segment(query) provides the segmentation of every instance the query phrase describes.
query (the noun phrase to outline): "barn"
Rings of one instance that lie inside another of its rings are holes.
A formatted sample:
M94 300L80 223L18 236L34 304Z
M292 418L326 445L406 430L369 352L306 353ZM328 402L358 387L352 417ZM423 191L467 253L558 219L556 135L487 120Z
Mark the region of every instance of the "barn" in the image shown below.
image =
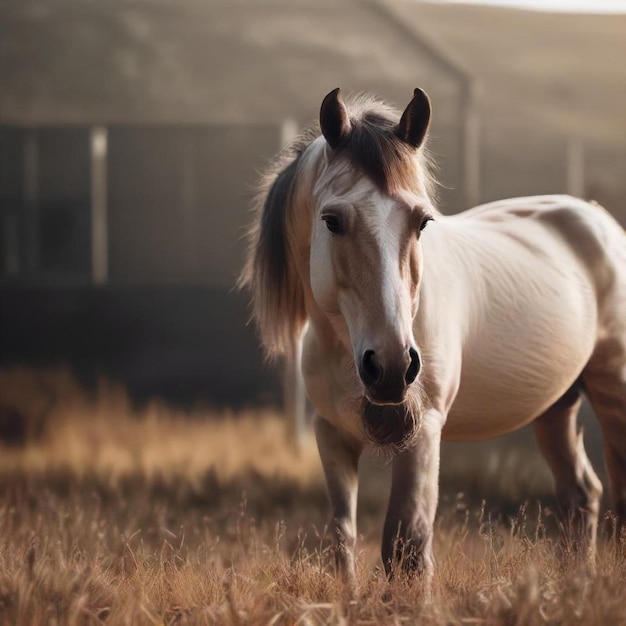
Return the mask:
M281 375L264 367L254 330L247 325L246 299L233 288L243 256L243 235L257 173L298 128L316 116L323 95L339 84L346 92L372 91L403 107L416 85L424 87L433 100L435 113L430 145L437 162L442 210L451 212L504 193L562 191L577 185L575 174L580 165L578 142L514 128L542 157L527 156L522 185L508 184L504 174L490 187L481 184L480 162L496 169L512 163L481 142L474 74L427 30L428 16L406 2L305 0L296 4L281 0L200 0L85 3L75 0L3 2L0 13L0 363L68 363L86 384L103 374L125 383L136 398L158 394L181 402L203 397L215 404L241 405L281 401ZM486 136L496 146L499 138Z

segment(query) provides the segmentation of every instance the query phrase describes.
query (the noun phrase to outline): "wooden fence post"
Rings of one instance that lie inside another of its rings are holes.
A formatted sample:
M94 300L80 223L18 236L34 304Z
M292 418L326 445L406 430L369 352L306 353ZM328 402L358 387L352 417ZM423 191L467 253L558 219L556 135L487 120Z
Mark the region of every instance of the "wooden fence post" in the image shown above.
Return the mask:
M90 138L91 182L91 270L92 283L96 285L106 284L108 280L108 214L107 191L107 161L108 145L107 128L100 126L96 126L91 129Z
M566 159L567 167L567 193L575 197L584 198L585 192L584 152L583 140L579 137L569 136L567 143L567 155Z
M292 439L294 444L298 450L303 447L310 432L309 425L307 422L307 403L303 377L301 371L302 342L301 339L298 343L296 354L293 361L289 360L285 362L284 383L284 407L285 413L291 424L290 430Z

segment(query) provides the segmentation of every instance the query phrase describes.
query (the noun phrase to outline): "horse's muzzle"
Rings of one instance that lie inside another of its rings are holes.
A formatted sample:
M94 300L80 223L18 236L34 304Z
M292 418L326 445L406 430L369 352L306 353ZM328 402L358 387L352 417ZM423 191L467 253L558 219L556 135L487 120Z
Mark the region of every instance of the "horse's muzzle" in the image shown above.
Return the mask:
M420 369L420 360L416 349L410 346L397 362L384 362L374 350L366 350L363 354L359 366L359 375L365 387L368 398L374 405L394 405L402 403L406 396L407 388L415 381Z

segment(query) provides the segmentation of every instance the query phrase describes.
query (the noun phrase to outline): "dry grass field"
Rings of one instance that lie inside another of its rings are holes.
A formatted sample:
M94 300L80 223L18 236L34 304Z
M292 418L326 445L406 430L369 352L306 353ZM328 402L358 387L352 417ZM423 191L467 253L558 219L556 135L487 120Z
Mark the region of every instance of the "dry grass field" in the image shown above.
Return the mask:
M30 437L22 447L0 447L0 625L84 624L490 624L626 624L626 558L605 517L596 571L592 572L560 542L545 485L538 478L532 486L543 504L526 491L526 504L512 502L520 493L513 474L524 477L524 471L509 469L509 479L503 478L503 463L455 466L452 454L444 464L442 502L436 533L437 572L431 600L424 600L416 584L398 578L389 586L379 566L378 547L384 503L384 459L370 458L364 466L361 494L357 597L346 598L332 575L324 539L326 500L314 443L295 452L283 419L267 410L228 415L200 407L185 413L157 402L134 407L122 390L104 383L89 393L80 390L67 373L57 371L38 373L18 369L0 372L0 406L30 419L44 420L39 438ZM475 497L479 484L490 496L484 504ZM470 491L460 495L454 489L469 485Z

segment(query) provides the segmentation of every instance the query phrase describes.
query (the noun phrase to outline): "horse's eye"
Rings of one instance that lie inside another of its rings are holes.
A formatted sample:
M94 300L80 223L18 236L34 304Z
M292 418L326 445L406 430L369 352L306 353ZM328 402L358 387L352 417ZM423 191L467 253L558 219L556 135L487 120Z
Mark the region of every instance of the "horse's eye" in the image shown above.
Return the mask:
M425 216L422 220L420 224L419 230L422 231L423 231L426 226L428 222L433 220L433 218L429 216Z
M340 235L345 233L344 227L342 221L340 217L336 215L329 214L322 216L322 220L325 222L328 229L331 233Z

